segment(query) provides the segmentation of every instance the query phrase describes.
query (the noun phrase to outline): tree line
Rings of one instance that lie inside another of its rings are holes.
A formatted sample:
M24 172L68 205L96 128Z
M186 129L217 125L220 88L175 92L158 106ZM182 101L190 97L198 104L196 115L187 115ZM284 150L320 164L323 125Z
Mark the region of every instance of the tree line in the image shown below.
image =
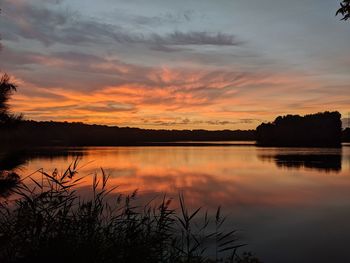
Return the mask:
M81 123L55 122L51 121L44 122L29 121L22 121L10 133L8 129L3 129L0 143L11 145L46 146L105 146L128 145L140 145L154 143L170 142L193 141L228 141L232 140L243 141L255 140L255 130L249 130L245 131L241 130L230 131L232 130L211 131L205 130L157 130L123 127L99 125L92 125Z
M9 108L8 102L11 96L16 89L16 85L12 83L9 77L5 74L0 81L0 142L2 146L63 146L106 146L129 145L146 145L160 143L186 141L257 141L257 145L272 146L340 146L342 141L350 141L350 127L342 131L341 116L339 112L327 112L308 115L304 116L295 115L279 116L271 123L264 123L258 126L256 130L222 130L218 131L198 130L158 130L99 125L91 125L82 123L54 122L52 121L40 122L28 120L24 120L21 115L17 115L12 113Z
M341 147L342 135L342 126L341 115L338 111L332 112L319 113L302 116L294 115L279 116L271 123L264 123L258 126L256 132L257 144L263 146L314 146L337 147Z

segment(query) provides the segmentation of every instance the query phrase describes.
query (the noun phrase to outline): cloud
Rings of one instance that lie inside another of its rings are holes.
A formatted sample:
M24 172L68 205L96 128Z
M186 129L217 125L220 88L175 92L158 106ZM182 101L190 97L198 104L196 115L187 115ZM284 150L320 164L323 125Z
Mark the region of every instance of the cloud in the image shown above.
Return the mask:
M192 125L194 126L199 125L220 126L234 125L241 124L254 123L258 123L261 121L258 119L238 119L233 121L225 120L203 120L184 118L175 118L172 120L162 120L152 119L154 120L144 119L142 120L145 125L149 124L153 126L155 125L158 126L185 126Z
M18 41L22 38L38 41L47 46L59 43L70 45L75 45L101 43L111 43L143 45L150 46L153 50L172 51L181 50L181 48L172 48L172 46L188 46L192 45L197 46L209 45L220 46L235 46L241 43L234 35L218 32L194 31L188 32L184 32L176 31L162 34L156 33L150 33L146 34L142 32L132 31L121 26L102 22L96 19L88 18L83 17L76 12L69 11L66 9L57 8L53 9L46 5L31 4L21 0L14 1L5 0L3 7L5 16L3 36L4 40ZM188 14L184 16L190 19Z
M134 25L138 27L159 27L165 25L170 25L177 24L188 23L194 20L203 17L192 9L176 12L164 12L157 15L153 15L147 16L140 14L133 14L130 10L116 9L112 14L108 13L107 15L111 17L112 19L125 22L129 24Z
M225 69L194 67L146 66L125 62L115 56L104 56L74 51L55 51L44 53L14 50L6 46L0 55L4 68L21 80L19 91L14 98L14 108L18 112L27 113L27 116L35 119L76 120L80 119L85 122L158 128L162 126L182 128L204 128L224 126L228 128L245 127L253 128L261 121L268 121L274 119L276 115L291 113L306 113L318 111L328 105L348 105L342 95L317 92L313 92L317 86L319 91L323 87L318 83L312 83L300 75L259 72L245 71L239 68L229 68ZM305 98L300 94L309 94Z
M77 120L81 116L81 120L91 123L117 124L121 125L154 127L165 126L199 126L203 127L223 125L229 127L244 123L249 124L249 120L244 120L235 113L228 113L232 116L218 117L220 113L227 112L224 105L241 105L237 97L238 91L263 80L261 75L247 72L211 69L158 67L144 66L124 62L114 57L105 57L74 51L44 53L20 51L15 52L6 46L4 52L0 55L10 72L16 72L21 84L13 105L17 112L26 113L27 117L42 120L46 119L65 120ZM196 117L178 117L189 112L194 113ZM160 120L154 117L159 114L163 116ZM140 119L149 120L148 124Z
M32 113L38 112L42 114L46 113L50 114L49 113L57 111L68 111L72 112L75 111L89 113L96 113L103 112L101 113L111 112L111 113L127 111L132 111L136 108L131 105L123 104L119 104L115 102L105 101L101 101L103 102L93 103L88 103L84 105L75 104L71 104L63 106L58 106L50 107L52 106L36 107L28 109L27 108L27 112Z
M118 59L111 57L110 58L79 52L54 52L47 54L33 52L19 51L15 52L11 48L5 47L4 51L0 56L6 63L6 67L10 69L30 69L31 67L49 69L53 72L64 71L74 72L73 77L80 73L87 77L86 73L98 75L102 85L106 82L110 86L112 85L137 84L141 86L147 86L151 89L169 88L175 92L179 91L188 92L194 92L203 95L205 91L214 99L218 90L224 91L233 86L240 86L257 79L262 75L251 73L232 70L203 69L185 68L155 67L126 63ZM70 85L69 79L58 79L53 80L57 86L63 86ZM49 80L48 85L52 85L52 79L47 77L38 79L38 84L43 85ZM79 77L83 83L84 80ZM85 86L85 90L89 88Z
M16 51L6 47L1 56L4 61L12 61L5 64L7 68L15 71L24 84L20 87L14 107L19 112L27 112L29 116L38 119L75 120L82 116L82 120L91 123L117 124L121 125L155 127L165 126L194 127L213 127L224 126L229 128L240 126L251 127L256 125L260 119L265 120L270 119L265 115L274 115L282 113L278 105L298 102L303 106L297 87L301 82L305 85L300 76L288 76L269 75L235 69L220 69L184 67L168 67L144 66L125 62L113 56L101 56L80 52L59 52L55 51L47 54L35 52ZM276 98L276 86L281 91ZM319 105L312 105L313 109Z
M44 5L40 8L32 4L20 0L14 1L5 0L2 7L3 11L3 39L6 40L19 41L19 38L34 39L39 41L46 45L49 45L59 40L55 32L59 26L61 27L67 24L71 15L67 12L52 11Z
M219 33L197 32L191 32L185 33L176 31L163 37L153 33L152 38L155 43L163 45L211 45L226 46L230 46L239 45L241 42L237 41L235 36L230 34Z
M38 0L43 4L49 4L58 5L63 3L65 1L63 0Z
M123 104L119 104L115 102L101 102L100 105L89 105L81 107L78 107L78 109L86 111L95 113L98 112L105 112L103 113L109 112L113 113L115 112L130 111L134 111L136 108L132 105Z

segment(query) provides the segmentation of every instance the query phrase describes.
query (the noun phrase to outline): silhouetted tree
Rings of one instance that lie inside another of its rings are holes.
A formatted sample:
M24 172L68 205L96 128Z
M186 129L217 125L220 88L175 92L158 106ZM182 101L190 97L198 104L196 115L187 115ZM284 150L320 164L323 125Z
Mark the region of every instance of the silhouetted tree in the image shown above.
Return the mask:
M350 19L350 0L343 0L340 4L341 6L336 13L336 15L340 15L342 16L342 20L346 20Z
M21 120L21 116L17 116L10 113L9 108L8 101L10 98L12 94L16 89L17 88L15 84L11 82L10 78L6 73L4 74L3 74L0 80L0 128L12 124ZM0 41L0 52L2 49L2 45ZM0 15L1 13L1 7L0 9ZM0 39L1 41L1 37L0 35Z
M277 117L273 123L264 123L257 127L257 141L258 145L273 146L322 146L337 147L341 146L342 125L341 120L341 116L339 112L326 112L308 115L303 117L298 115L289 115L281 117L282 116Z
M0 42L0 52L2 49L2 43ZM0 7L0 15L2 10ZM1 40L1 34L0 36L0 40Z
M0 144L8 144L12 147L15 145L32 147L30 146L106 146L129 145L158 145L166 143L174 143L184 141L195 141L199 142L212 141L251 141L255 140L255 130L249 130L245 131L241 130L224 130L218 131L196 130L156 130L100 125L92 125L81 123L57 122L50 121L42 122L23 120L16 129L16 137L11 140L12 131L7 139L0 138Z
M15 84L11 82L10 78L6 73L1 77L0 82L0 127L9 126L11 126L21 120L23 118L19 115L15 115L11 113L10 112L8 102L10 98L14 91L16 91L16 86Z
M343 131L342 138L343 142L350 142L350 129L349 127L344 130Z

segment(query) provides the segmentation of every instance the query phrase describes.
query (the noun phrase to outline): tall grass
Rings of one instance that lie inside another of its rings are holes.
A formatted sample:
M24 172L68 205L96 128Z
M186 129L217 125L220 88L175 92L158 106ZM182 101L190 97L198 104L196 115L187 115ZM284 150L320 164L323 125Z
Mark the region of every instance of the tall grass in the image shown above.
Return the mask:
M12 201L2 201L0 209L0 262L123 262L162 262L166 263L233 262L259 262L248 254L238 257L237 249L243 245L238 241L234 230L226 232L222 231L225 220L219 208L213 220L201 208L191 211L187 209L184 196L179 194L179 210L171 208L172 199L165 196L159 201L154 201L141 206L135 204L138 196L136 191L129 195L115 195L115 188L107 188L108 177L102 169L100 176L95 175L89 198L83 198L77 192L77 186L82 179L77 174L75 161L64 173L60 173L56 170L51 174L41 171L41 180L36 180L30 177L20 182L14 191L16 198Z

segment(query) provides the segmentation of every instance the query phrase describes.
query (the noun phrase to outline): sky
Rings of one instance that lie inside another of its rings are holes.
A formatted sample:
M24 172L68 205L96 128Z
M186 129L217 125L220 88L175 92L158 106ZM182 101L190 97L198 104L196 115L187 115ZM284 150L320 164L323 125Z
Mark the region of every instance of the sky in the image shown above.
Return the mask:
M13 111L23 113L26 119L81 122L158 129L254 129L263 121L272 121L277 115L294 114L306 114L329 110L337 110L346 118L350 109L350 51L350 22L340 21L340 17L334 17L340 1L318 0L149 0L0 0L1 13L0 26L2 49L0 53L0 70L9 74L18 85L18 90L11 102Z

